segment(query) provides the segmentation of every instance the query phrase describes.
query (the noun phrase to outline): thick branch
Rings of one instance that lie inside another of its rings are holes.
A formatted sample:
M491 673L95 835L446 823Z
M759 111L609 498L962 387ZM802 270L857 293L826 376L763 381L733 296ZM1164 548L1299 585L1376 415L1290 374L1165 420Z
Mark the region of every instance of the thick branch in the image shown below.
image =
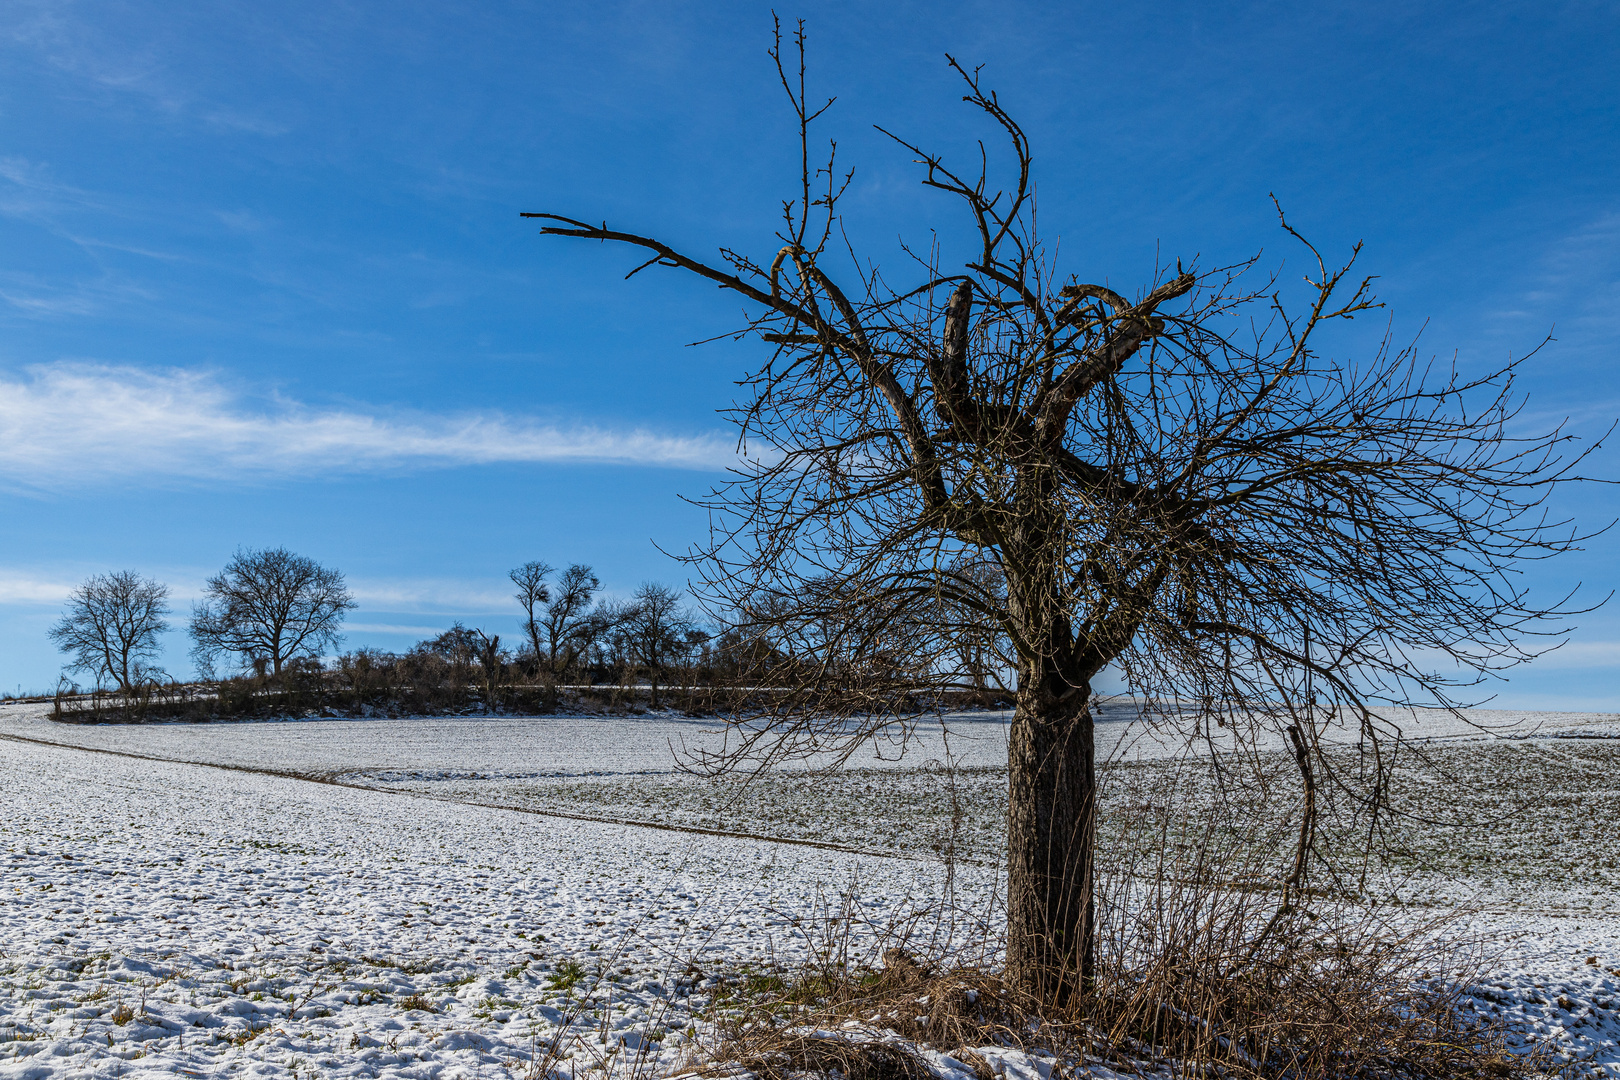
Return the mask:
M1119 315L1115 329L1099 350L1072 364L1059 376L1037 411L1037 435L1044 442L1055 442L1061 439L1062 431L1075 404L1090 392L1098 383L1117 374L1145 341L1164 330L1162 321L1154 317L1154 311L1161 304L1186 294L1197 283L1195 275L1186 273L1157 288L1142 301ZM1065 293L1086 287L1070 286Z

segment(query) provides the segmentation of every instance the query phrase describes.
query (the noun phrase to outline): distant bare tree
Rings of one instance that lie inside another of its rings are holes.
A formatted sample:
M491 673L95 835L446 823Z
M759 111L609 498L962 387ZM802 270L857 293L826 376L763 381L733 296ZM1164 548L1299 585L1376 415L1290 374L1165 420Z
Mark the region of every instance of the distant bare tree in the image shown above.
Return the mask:
M581 650L591 665L599 669L616 672L619 677L627 679L632 661L632 654L626 630L626 622L633 610L632 603L601 599L580 621L577 637Z
M629 606L622 611L619 623L633 660L647 670L650 684L650 707L657 709L660 683L669 667L684 655L689 632L696 629L694 617L680 603L680 594L661 584L646 583L638 587Z
M87 672L99 682L108 680L125 693L152 679L162 677L163 672L151 664L159 652L158 636L168 629L168 587L129 570L90 577L69 596L67 613L48 632L53 643L72 658L67 668Z
M704 500L714 518L713 542L693 552L710 610L732 618L736 655L755 665L738 682L781 688L767 717L738 714L740 746L716 768L810 752L850 753L860 739L911 730L929 693L960 682L961 611L1009 642L1018 682L1009 746L1007 979L1049 998L1089 986L1094 960L1095 752L1090 704L1093 680L1112 670L1158 722L1195 733L1271 730L1315 758L1314 784L1378 805L1387 704L1459 705L1458 690L1533 656L1570 610L1531 603L1517 576L1525 562L1571 550L1581 538L1542 509L1555 487L1577 479L1567 431L1526 432L1511 384L1517 362L1476 376L1429 365L1385 340L1361 362L1324 358L1318 337L1378 305L1348 259L1335 268L1299 237L1309 269L1300 310L1274 279L1246 284L1253 263L1211 270L1175 264L1131 294L1060 273L1036 226L1031 152L1025 134L974 72L959 67L968 102L1011 147L1005 183L991 181L987 154L969 174L908 143L929 187L959 200L967 228L905 253L914 279L898 282L847 246L836 208L848 174L811 166L809 124L824 111L805 100L802 28L796 77L772 50L799 124L801 172L784 207L783 227L761 258L726 248L710 263L652 237L545 212L543 233L628 245L647 266L677 268L740 296L751 308L746 327L774 351L743 383L748 394L735 414L747 449L739 477ZM1374 767L1341 770L1320 741L1332 723L1360 730ZM986 578L963 569L983 562L998 572Z
M555 568L542 561L531 561L509 572L509 577L518 590L515 597L523 608L525 613L523 628L529 638L537 663L545 656L541 638L541 626L536 616L544 610L550 598L550 590L545 580Z
M534 561L512 570L509 576L518 589L516 596L525 611L524 628L537 660L553 678L560 678L573 664L590 629L590 602L601 584L590 566L579 564L570 565L558 580L554 594L546 579L555 569L547 563Z
M964 603L943 592L938 600L938 627L952 646L955 668L976 691L1007 690L1001 676L1017 666L1010 640L995 622L984 618L979 605ZM1006 581L999 564L984 558L965 556L958 559L950 572L970 582L975 592L1004 606L1006 602Z
M207 580L203 602L194 607L190 630L194 643L193 654L201 667L208 667L221 652L241 655L246 666L256 659L265 661L272 674L279 676L286 661L298 655L319 657L325 648L337 645L342 618L355 604L340 573L282 548L238 552L222 572Z
M583 644L582 638L587 626L590 602L602 585L589 565L573 564L566 569L559 580L554 594L546 605L543 623L545 632L546 656L554 676L559 678L572 667Z

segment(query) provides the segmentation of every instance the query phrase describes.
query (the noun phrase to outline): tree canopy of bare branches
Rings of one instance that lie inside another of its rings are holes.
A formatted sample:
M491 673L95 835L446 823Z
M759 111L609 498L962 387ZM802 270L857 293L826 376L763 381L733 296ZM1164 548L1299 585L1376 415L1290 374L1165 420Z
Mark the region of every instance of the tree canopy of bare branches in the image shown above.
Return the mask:
M658 708L658 688L666 671L676 660L684 656L689 641L688 634L697 628L693 615L681 605L679 592L657 583L644 583L634 591L632 602L619 613L618 630L624 636L631 658L646 669L650 683L650 708Z
M555 569L545 562L530 562L511 571L509 576L518 589L516 597L525 609L524 629L536 657L556 679L573 665L580 651L585 648L592 631L589 605L601 584L589 565L571 564L557 581L554 593L545 580Z
M168 587L129 570L90 577L70 594L67 613L49 631L50 640L71 657L68 669L86 672L98 681L109 680L121 691L128 692L164 673L152 664L159 652L158 636L168 628Z
M801 25L797 71L772 50L799 127L802 171L783 207L782 228L761 257L727 249L705 261L652 236L545 212L542 233L626 245L645 262L707 279L751 306L743 328L769 348L734 414L747 455L733 480L699 501L711 510L712 540L692 553L707 604L747 641L755 683L786 689L765 716L742 717L740 758L837 750L917 721L919 693L972 680L985 655L1001 648L1017 678L1009 757L1007 976L1037 994L1062 995L1087 984L1093 961L1096 786L1091 687L1107 670L1162 722L1208 738L1214 726L1292 728L1316 764L1315 782L1376 799L1335 771L1319 740L1328 725L1347 724L1375 748L1392 735L1377 711L1394 703L1457 707L1465 690L1555 642L1569 608L1532 602L1516 575L1525 562L1569 551L1582 537L1543 510L1584 456L1564 429L1526 433L1512 379L1522 359L1481 374L1427 361L1385 337L1357 361L1328 357L1323 338L1380 305L1355 267L1359 244L1335 263L1280 220L1308 267L1302 287L1259 272L1254 260L1215 268L1175 262L1131 292L1064 273L1035 221L1034 155L1026 135L978 75L953 61L969 105L1004 149L1004 172L987 148L967 173L902 138L927 188L957 202L962 235L903 252L904 282L847 245L837 208L850 174L811 164L810 125L824 112L806 99Z
M550 600L550 591L545 579L553 572L553 567L543 561L530 561L510 571L508 576L518 591L514 595L524 610L523 628L530 641L531 646L537 659L544 655L541 638L541 627L536 615L544 611Z
M241 657L245 666L261 660L278 677L287 661L296 656L318 657L328 647L338 644L343 616L355 606L341 572L281 548L238 552L221 572L207 580L203 601L194 607L190 630L194 642L193 657L206 669L220 653L233 653Z

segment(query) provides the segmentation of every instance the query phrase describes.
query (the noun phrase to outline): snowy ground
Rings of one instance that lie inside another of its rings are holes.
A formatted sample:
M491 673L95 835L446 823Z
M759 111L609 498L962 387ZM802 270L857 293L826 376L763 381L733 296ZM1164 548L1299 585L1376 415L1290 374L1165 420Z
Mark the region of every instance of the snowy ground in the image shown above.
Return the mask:
M414 720L84 727L49 725L37 707L0 709L0 1076L522 1076L572 1017L571 1067L645 1054L648 1074L673 1068L686 1052L683 1033L715 989L714 976L801 959L842 937L841 915L856 915L856 940L871 948L873 926L924 935L947 932L918 911L945 888L945 852L958 855L949 878L963 909L992 910L1005 718L986 713L955 718L949 742L934 734L902 762L873 757L837 779L774 775L749 788L696 780L672 770L671 747L714 738L714 723L671 719ZM1620 739L1545 739L1546 734L1620 734L1616 717L1496 714L1471 725L1412 723L1437 745L1435 762L1404 774L1401 798L1441 802L1460 813L1452 824L1407 838L1383 870L1418 907L1471 902L1478 911L1461 927L1497 952L1479 1006L1504 1012L1600 1074L1620 1077ZM1124 768L1152 775L1165 744L1105 715L1101 739ZM1005 1058L1012 1080L1038 1080L1037 1062Z

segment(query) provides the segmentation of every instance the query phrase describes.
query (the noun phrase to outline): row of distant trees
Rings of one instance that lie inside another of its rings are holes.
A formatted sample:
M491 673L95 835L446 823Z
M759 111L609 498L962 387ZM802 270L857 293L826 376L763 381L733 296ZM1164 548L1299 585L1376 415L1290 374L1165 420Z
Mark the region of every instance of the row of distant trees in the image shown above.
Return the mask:
M528 639L515 661L521 666L530 665L550 680L598 682L633 672L644 675L650 683L652 703L656 705L660 683L678 669L694 675L694 669L708 666L714 634L681 600L681 593L659 583L644 583L625 601L599 600L591 604L601 584L589 565L572 564L552 582L553 566L535 560L509 572L525 615L521 626Z
M515 676L553 686L573 682L596 683L646 680L656 708L660 686L675 678L688 685L713 676L714 635L683 602L680 592L659 583L642 584L627 600L600 599L601 582L589 565L574 564L559 573L548 563L533 560L509 572L523 613L517 648L503 647L500 636L457 623L443 634L421 642L402 655L362 649L357 662L368 667L435 660L455 669L478 669L490 683ZM215 678L221 669L277 681L290 669L308 671L339 645L342 621L355 604L341 572L282 548L239 551L221 571L208 579L201 601L193 606L188 626L194 663L205 678ZM158 663L160 635L170 629L169 587L132 570L91 576L72 593L63 617L48 633L69 659L67 668L126 693L167 679ZM358 658L345 655L338 665L353 668Z

